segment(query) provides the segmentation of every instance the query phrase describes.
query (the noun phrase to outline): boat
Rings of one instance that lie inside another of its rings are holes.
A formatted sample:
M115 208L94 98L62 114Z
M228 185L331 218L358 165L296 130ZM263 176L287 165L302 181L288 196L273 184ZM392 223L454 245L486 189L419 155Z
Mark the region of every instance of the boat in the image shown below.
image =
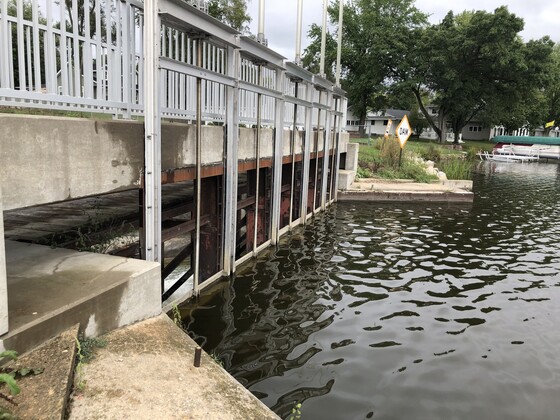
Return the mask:
M507 152L496 153L495 151L491 153L485 151L483 152L479 152L478 155L481 160L486 160L500 162L515 163L522 163L535 162L541 159L537 156L523 156L517 155L512 152L506 153Z
M537 157L537 159L556 159L560 160L560 138L556 137L522 136L495 136L492 140L496 145L493 151L493 155L514 155L519 157L523 156L532 157Z

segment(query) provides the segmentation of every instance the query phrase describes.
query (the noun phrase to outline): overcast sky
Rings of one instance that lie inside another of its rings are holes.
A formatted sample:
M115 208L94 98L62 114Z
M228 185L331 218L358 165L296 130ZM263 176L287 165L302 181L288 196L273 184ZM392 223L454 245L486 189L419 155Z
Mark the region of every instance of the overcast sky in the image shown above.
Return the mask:
M507 2L498 0L416 0L416 6L424 12L429 14L431 23L438 23L450 9L457 13L466 10L478 10L482 9L490 11L506 3L510 11L523 18L525 22L525 30L521 33L525 40L540 38L548 34L556 42L560 42L560 2L552 0L516 0ZM269 46L285 56L288 60L293 60L295 56L295 41L297 10L297 0L265 0L265 35L269 41ZM311 24L316 23L320 25L322 20L322 8L323 0L303 0L304 7L303 16L303 49L310 43L305 36ZM258 12L259 0L248 0L249 6L249 13L253 20L250 25L251 32L256 34L258 27Z

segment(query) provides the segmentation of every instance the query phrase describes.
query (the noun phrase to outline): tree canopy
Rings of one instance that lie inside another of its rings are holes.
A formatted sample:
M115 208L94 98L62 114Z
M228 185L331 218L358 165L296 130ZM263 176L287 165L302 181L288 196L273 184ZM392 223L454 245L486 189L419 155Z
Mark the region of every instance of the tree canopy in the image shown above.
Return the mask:
M445 137L448 124L454 130L456 142L463 128L474 118L489 125L500 124L511 130L526 125L542 125L544 120L550 121L560 117L560 49L553 50L554 43L547 37L524 42L519 34L523 29L523 19L510 12L504 5L493 12L481 11L466 11L456 15L451 12L438 24L428 25L425 14L415 8L413 0L353 0L345 6L342 53L342 86L347 92L353 113L360 118L362 125L368 110L375 111L398 104L409 104L412 97L417 102L408 109L418 108L441 139ZM320 45L320 28L312 25L309 35L313 41L304 54L304 65L316 72ZM336 44L333 36L328 36L326 60L329 65L327 76L331 76L336 53ZM338 13L337 6L329 8L330 20L334 23ZM438 106L438 112L435 116L427 112L427 104Z
M247 13L247 0L210 0L208 6L208 13L217 19L227 24L233 28L241 32L248 32L248 25L251 21L251 17Z
M348 93L349 102L352 106L353 113L360 118L360 125L364 124L368 109L378 109L386 104L386 92L390 82L386 69L388 64L397 59L405 47L410 32L427 24L427 16L415 7L412 0L354 0L344 5L344 21L342 39L342 55L341 60L343 80L341 85ZM309 32L309 36L313 41L305 51L302 64L313 71L318 72L318 67L321 38L321 28L314 24ZM327 37L326 69L327 77L332 77L336 60L336 42L333 33ZM334 23L338 18L338 3L334 3L328 10L330 20Z

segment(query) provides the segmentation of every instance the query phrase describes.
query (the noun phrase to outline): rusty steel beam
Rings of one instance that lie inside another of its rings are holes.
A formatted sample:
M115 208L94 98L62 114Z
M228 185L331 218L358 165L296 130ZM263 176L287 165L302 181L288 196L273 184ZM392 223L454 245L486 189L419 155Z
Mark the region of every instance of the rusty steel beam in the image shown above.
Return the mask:
M164 242L180 235L194 231L196 227L196 220L190 220L190 221L179 224L170 228L166 229L162 232L162 241ZM201 222L201 226L208 224L210 221L210 216L202 216L200 220Z
M162 184L166 184L179 182L192 180L196 179L196 167L192 167L180 168L170 170L162 171L161 176L162 180ZM224 166L220 164L218 165L213 165L203 166L201 169L201 174L202 178L207 178L216 176L223 175L224 171Z
M168 277L184 260L192 254L193 248L192 243L190 243L173 258L173 260L168 263L162 270L161 277L164 279Z
M255 204L256 201L255 196L254 196L241 200L240 199L237 203L237 210L240 210Z

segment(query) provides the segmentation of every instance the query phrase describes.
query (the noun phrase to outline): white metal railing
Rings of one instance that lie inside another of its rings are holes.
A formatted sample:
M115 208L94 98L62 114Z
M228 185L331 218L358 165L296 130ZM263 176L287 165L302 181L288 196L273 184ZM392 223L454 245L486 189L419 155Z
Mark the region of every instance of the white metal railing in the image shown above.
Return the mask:
M0 0L0 106L13 106L109 113L117 117L129 118L134 115L143 115L144 109L144 20L143 3L137 0ZM285 77L279 86L277 68L266 66L266 58L260 59L252 55L242 57L239 63L239 123L253 125L257 123L258 97L261 93L260 119L263 125L274 125L276 110L275 100L279 95L285 98L283 116L285 126L293 126L295 103L305 101L308 107L313 107L312 127L319 121L316 106L327 108L329 99L318 91L309 80L298 82ZM161 26L160 57L220 76L227 77L228 47L209 38L197 36L191 31L164 22ZM164 117L189 120L196 119L196 76L180 69L162 68L161 73L161 110ZM205 77L203 83L202 120L225 123L227 111L226 87L219 78ZM296 126L305 127L306 105L297 107ZM207 13L207 2L199 0L191 0L186 2ZM324 126L326 116L323 112L318 125ZM199 42L202 47L199 55Z

